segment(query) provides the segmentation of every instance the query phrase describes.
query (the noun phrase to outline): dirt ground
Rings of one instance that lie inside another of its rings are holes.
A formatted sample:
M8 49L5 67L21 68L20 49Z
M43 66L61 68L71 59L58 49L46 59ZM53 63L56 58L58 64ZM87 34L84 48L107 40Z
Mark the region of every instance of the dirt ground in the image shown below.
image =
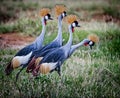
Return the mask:
M35 38L30 36L21 35L20 33L7 33L5 34L0 34L0 48L8 48L17 49L21 48L30 43L33 41L34 41Z

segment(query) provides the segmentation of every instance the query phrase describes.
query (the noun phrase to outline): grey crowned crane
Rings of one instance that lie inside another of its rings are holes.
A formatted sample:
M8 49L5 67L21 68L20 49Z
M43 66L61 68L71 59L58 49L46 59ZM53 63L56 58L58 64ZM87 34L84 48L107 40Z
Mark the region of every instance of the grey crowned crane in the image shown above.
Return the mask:
M72 45L70 50L68 58L69 57L70 57L75 50L80 47L84 45L87 46L87 45L90 46L91 50L93 45L94 47L94 44L98 42L99 41L99 37L98 36L94 34L90 34L88 37L88 38L85 39L79 43L75 45Z
M31 59L32 59L28 65L27 70L27 72L32 72L35 67L35 62L40 62L42 58L46 55L51 51L52 51L56 48L58 48L62 46L62 19L66 16L66 12L64 11L66 11L66 7L63 5L56 5L55 7L55 11L56 15L58 18L58 33L55 39L50 43L46 45L42 48L41 49L36 51L32 53Z
M23 65L24 66L22 67L26 66L27 62L28 62L31 55L33 51L38 49L42 48L44 37L46 29L46 24L47 20L51 20L52 19L50 15L50 10L47 8L43 8L42 10L41 8L40 15L42 18L41 17L42 27L42 31L40 35L38 36L34 42L27 46L22 49L15 55L7 66L5 70L6 75L9 75L13 70L14 69L19 67ZM20 70L21 72L23 68Z
M70 15L68 16L67 17L67 21L69 25L68 27L70 35L69 34L69 39L67 43L63 46L59 48L58 48L53 51L49 53L45 56L44 57L40 62L38 66L36 66L36 68L32 71L34 72L32 72L35 77L38 73L40 70L40 73L45 74L46 74L55 70L57 71L60 76L60 69L62 64L68 57L72 43L72 34L74 30L75 27L79 27L79 25L77 21L77 17L74 15Z

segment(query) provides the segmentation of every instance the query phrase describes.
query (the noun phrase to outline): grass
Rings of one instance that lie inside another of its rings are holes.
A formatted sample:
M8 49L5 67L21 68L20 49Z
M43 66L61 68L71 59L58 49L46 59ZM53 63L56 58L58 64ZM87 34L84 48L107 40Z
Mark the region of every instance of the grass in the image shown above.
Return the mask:
M6 22L10 20L14 20L18 18L18 15L17 14L21 11L33 10L37 9L38 5L38 3L34 3L30 2L26 3L21 0L22 1L19 1L15 0L17 1L11 0L7 1L3 0L5 1L2 0L0 4L0 17L1 15L0 20L0 24L4 22Z
M7 63L8 63L18 50L6 49L1 49L0 52L0 98L15 97L40 97L44 98L48 97L53 98L90 98L119 98L120 94L119 95L120 89L120 63L119 58L120 60L120 51L119 47L120 41L120 29L118 24L112 22L106 23L102 21L92 21L80 21L81 28L77 28L73 34L73 45L78 43L92 33L98 35L101 41L93 47L93 50L90 50L89 47L81 47L75 51L71 57L67 60L66 60L62 66L62 75L60 78L56 72L46 75L40 75L37 79L31 78L31 74L27 74L24 69L20 75L19 79L17 83L15 83L15 76L19 69L14 70L10 76L6 76L4 72ZM37 11L33 11L29 16L27 12L20 12L18 19L14 21L10 21L6 23L2 23L0 26L0 33L17 32L21 33L24 35L38 36L40 33L42 27L41 26L39 15L35 15ZM103 2L102 0L98 2L92 1L87 1L87 3L83 1L76 0L72 5L71 2L59 1L59 3L65 4L69 4L68 8L70 8L69 13L74 13L81 17L86 18L84 16L84 11L88 11L90 12L102 9L103 13L107 8L107 10L111 10L108 2ZM57 34L57 23L56 19L47 23L47 29L44 43L46 44L53 40ZM67 42L69 35L67 28L67 25L63 21L63 34L64 44ZM54 2L48 1L46 5L46 0L42 2L37 1L40 7L47 6L52 7L58 2ZM115 11L110 11L114 16ZM115 5L117 1L112 4ZM83 14L81 15L81 11L83 11ZM24 4L28 4L25 1ZM32 19L31 16L35 16ZM17 5L22 6L21 4ZM106 5L105 9L103 9L105 6ZM87 15L90 17L90 14ZM79 8L83 10L79 10Z
M74 97L78 98L82 97L90 97L97 98L95 97L113 98L117 98L119 97L120 87L120 80L119 76L120 74L119 70L120 68L119 61L120 57L119 55L120 33L119 35L120 30L118 26L115 24L107 24L97 22L93 23L94 22L86 24L83 22L82 24L84 25L84 29L77 29L73 36L74 37L73 42L74 44L77 43L88 35L88 34L93 33L97 34L100 38L100 42L98 47L98 43L90 52L89 47L82 47L75 51L75 53L63 64L62 69L62 75L60 78L56 72L51 73L53 74L44 75L40 75L37 79L31 78L31 75L28 75L25 71L25 70L21 73L20 77L17 83L15 85L15 75L18 71L19 69L15 70L9 77L4 74L4 70L7 63L12 57L16 52L17 51L11 50L1 50L0 63L1 64L0 71L0 88L3 88L0 90L1 94L0 97L15 97L19 96L26 97L53 97L59 97L57 98L66 97L72 98ZM49 33L47 33L46 38L46 44L48 39L49 41L53 40L56 34L51 34L51 38L49 40ZM66 38L67 33L63 33L63 36L65 40L65 43L68 38L68 35ZM107 28L102 28L104 27L105 24Z

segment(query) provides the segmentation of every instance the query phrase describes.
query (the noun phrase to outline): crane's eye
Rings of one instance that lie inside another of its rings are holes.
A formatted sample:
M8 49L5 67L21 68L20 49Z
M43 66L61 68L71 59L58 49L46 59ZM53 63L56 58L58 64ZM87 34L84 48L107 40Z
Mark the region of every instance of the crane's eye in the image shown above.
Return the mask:
M65 10L62 14L62 18L63 17L67 16Z
M45 20L49 20L48 19L52 20L51 16L52 15L48 14L45 16Z
M72 24L72 27L80 27L78 23L78 21L74 21Z
M52 19L50 14L48 14L45 16L45 20L49 20L47 19L52 20L53 20L53 17Z
M92 41L90 41L89 44L90 46L94 46L92 45L96 44Z

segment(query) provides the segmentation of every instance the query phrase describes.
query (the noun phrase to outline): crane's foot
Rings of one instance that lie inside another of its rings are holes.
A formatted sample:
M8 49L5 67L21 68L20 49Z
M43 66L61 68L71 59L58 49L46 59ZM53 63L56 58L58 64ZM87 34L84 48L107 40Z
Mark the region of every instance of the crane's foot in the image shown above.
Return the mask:
M60 67L57 67L56 70L59 76L61 76L61 71Z
M61 72L59 71L57 71L58 75L61 76Z

